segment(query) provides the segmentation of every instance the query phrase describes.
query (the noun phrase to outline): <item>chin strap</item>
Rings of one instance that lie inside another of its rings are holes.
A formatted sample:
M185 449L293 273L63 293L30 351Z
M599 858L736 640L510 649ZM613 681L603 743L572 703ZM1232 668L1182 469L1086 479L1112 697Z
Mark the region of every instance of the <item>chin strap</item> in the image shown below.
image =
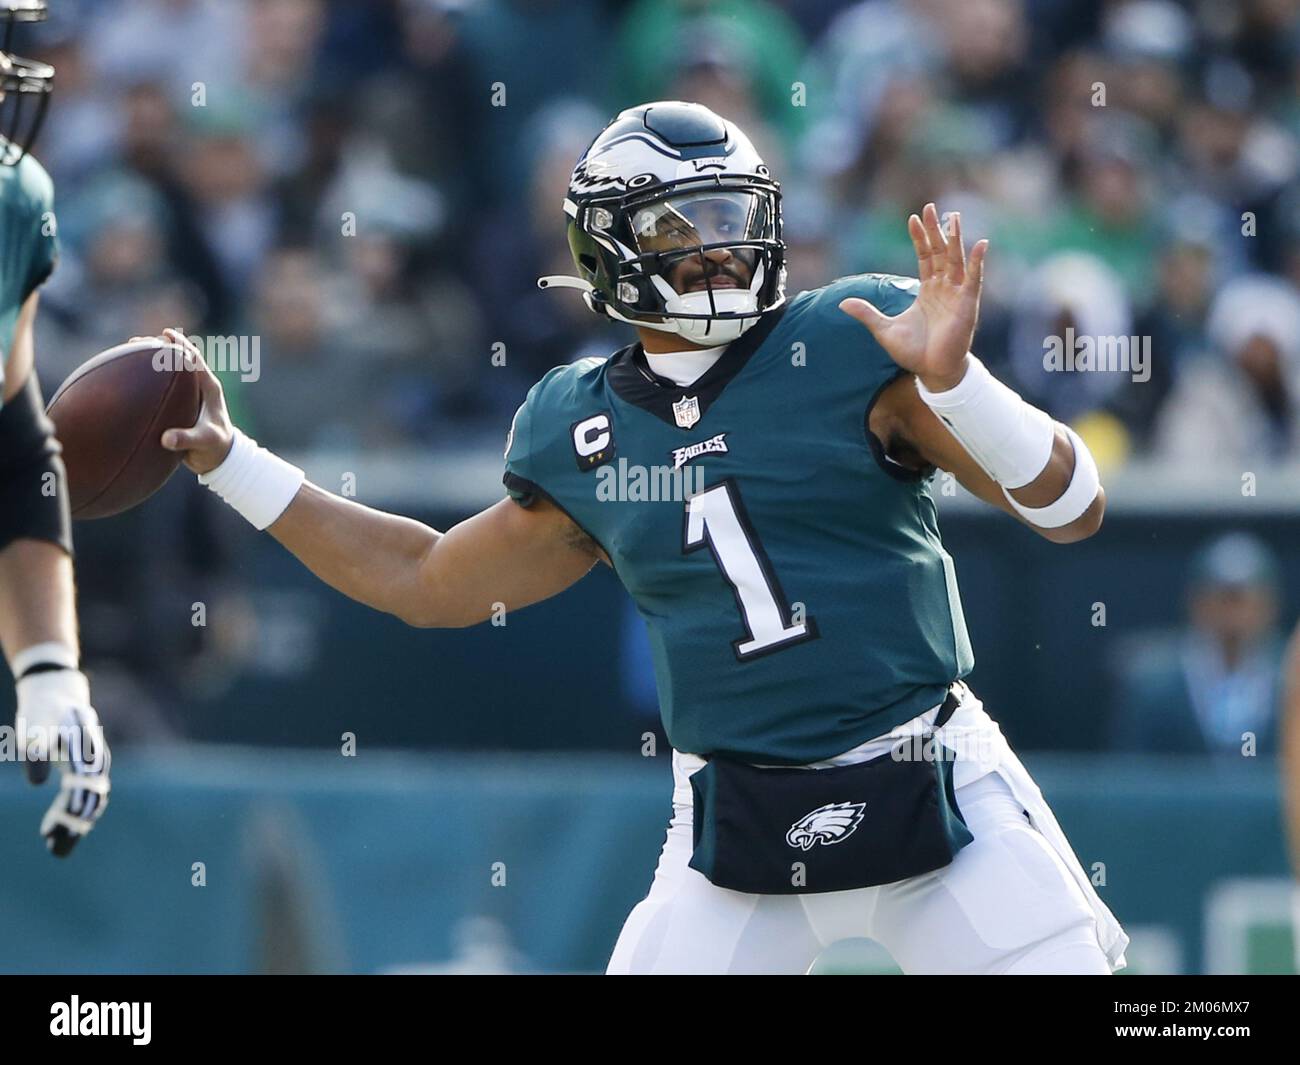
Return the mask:
M550 275L537 278L538 289L566 288L578 290L582 293L589 309L606 315L614 320L638 327L644 327L685 337L693 342L707 343L711 341L718 343L728 343L741 335L760 319L758 311L751 316L730 320L739 323L733 334L722 318L709 321L706 327L696 331L691 322L685 329L680 322L667 315L662 323L629 319L602 302L598 307L593 298L596 287L584 279L568 275Z
M539 289L558 288L567 288L579 290L585 294L589 294L595 291L594 285L583 279L567 275L549 275L538 278L537 285Z
M538 288L543 290L565 288L577 290L583 294L584 300L590 310L619 322L638 327L643 326L665 332L679 333L676 323L669 324L635 321L620 314L603 301L598 305L593 297L596 287L584 279L568 275L549 275L538 278L537 283Z
M602 301L599 306L594 298L595 286L581 278L568 275L549 275L538 278L537 285L540 290L567 288L579 291L588 309L595 313L607 316L615 320L634 325L639 324L621 316Z

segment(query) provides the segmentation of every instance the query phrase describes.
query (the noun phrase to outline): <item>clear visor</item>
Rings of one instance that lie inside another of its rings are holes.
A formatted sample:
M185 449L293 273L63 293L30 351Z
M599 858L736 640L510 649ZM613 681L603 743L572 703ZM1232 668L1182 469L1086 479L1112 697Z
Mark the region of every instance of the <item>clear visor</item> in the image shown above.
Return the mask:
M773 239L774 233L770 197L749 190L705 190L681 194L635 207L629 215L637 251L642 254L689 250L703 246L728 244Z

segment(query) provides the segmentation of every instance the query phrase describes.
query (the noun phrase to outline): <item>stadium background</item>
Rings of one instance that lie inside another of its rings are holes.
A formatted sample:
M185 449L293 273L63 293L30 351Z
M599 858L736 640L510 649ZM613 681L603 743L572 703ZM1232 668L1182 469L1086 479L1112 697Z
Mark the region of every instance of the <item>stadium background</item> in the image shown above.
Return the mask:
M792 293L854 271L912 271L904 217L932 197L992 243L978 354L1022 392L1083 432L1102 463L1110 504L1101 536L1058 549L960 494L939 498L977 655L973 684L1036 775L1108 902L1133 933L1137 970L1294 971L1290 881L1276 750L1283 646L1300 613L1300 467L1294 405L1300 397L1300 7L1290 0L1077 3L1072 0L98 0L53 0L54 18L17 47L57 66L55 101L36 152L55 178L63 258L42 299L36 351L46 394L81 360L127 337L178 324L196 336L256 338L257 373L224 375L237 420L262 442L298 460L321 485L445 526L498 498L504 429L530 383L551 366L625 343L569 295L538 293L536 276L569 270L559 205L573 160L618 108L656 97L704 101L748 130L785 187ZM35 828L48 796L0 772L2 971L597 970L650 877L669 810L668 749L658 731L643 632L616 580L599 571L555 601L466 632L411 631L326 590L182 475L135 513L77 527L84 657L116 757L113 809L68 864L44 857ZM1042 341L1070 325L1080 334L1150 338L1150 375L1043 372ZM878 954L854 944L829 952L823 968L888 968ZM1247 633L1234 669L1220 662L1213 633L1232 623ZM1258 751L1242 756L1240 732L1258 736ZM1191 706L1188 677L1211 695Z

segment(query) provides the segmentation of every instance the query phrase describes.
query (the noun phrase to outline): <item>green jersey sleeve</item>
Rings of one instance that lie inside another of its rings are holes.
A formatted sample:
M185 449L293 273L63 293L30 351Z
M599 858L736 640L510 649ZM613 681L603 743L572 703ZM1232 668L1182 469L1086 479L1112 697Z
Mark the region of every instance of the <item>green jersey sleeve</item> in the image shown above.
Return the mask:
M576 473L584 472L610 460L613 452L609 412L591 411L592 396L599 393L597 378L605 360L589 358L551 370L531 388L524 402L514 416L507 443L503 481L509 495L522 505L530 506L539 495L558 501Z
M46 282L55 268L59 254L57 219L54 206L54 191L53 182L41 167L33 179L32 215L27 233L27 257L28 268L24 277L19 300L20 305L38 288Z
M513 417L506 441L504 484L508 495L518 503L526 507L534 502L538 493L536 459L532 446L533 424L535 412L530 406L540 386L540 382L531 389Z
M822 288L802 295L796 299L789 333L806 344L808 365L823 365L859 392L865 404L883 387L904 372L863 325L843 312L838 305L847 298L862 298L884 313L893 316L903 312L915 299L920 284L917 280L894 275L862 274L839 279Z
M57 225L55 216L53 183L44 169L34 158L27 156L16 167L0 167L0 353L7 353L12 346L13 334L22 307L27 299L52 273L58 257Z
M1 281L6 308L11 303L20 306L52 273L58 257L57 223L54 208L54 187L49 175L34 158L27 155L5 182L3 201L3 225L0 230L5 269Z
M910 307L919 294L920 284L919 279L895 275L875 274L845 280L851 282L864 282L862 297L868 299L883 312L891 316L895 316Z
M848 346L877 362L884 360L896 369L898 368L866 328L839 309L839 304L846 298L860 298L866 300L883 313L892 317L902 313L914 302L919 291L918 279L886 274L862 274L839 279L819 291L817 298L819 316L849 341Z

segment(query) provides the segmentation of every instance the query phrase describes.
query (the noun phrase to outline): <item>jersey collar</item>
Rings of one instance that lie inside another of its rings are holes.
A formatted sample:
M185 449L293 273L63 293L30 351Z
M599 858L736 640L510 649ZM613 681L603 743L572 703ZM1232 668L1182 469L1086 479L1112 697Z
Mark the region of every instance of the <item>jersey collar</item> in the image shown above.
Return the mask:
M678 427L673 409L673 403L689 396L698 399L701 418L732 379L739 374L751 356L770 334L783 316L786 309L784 305L762 315L757 323L729 345L711 368L689 386L681 386L653 372L648 365L642 345L638 342L621 349L610 358L607 379L610 386L620 398L645 410L674 427Z

